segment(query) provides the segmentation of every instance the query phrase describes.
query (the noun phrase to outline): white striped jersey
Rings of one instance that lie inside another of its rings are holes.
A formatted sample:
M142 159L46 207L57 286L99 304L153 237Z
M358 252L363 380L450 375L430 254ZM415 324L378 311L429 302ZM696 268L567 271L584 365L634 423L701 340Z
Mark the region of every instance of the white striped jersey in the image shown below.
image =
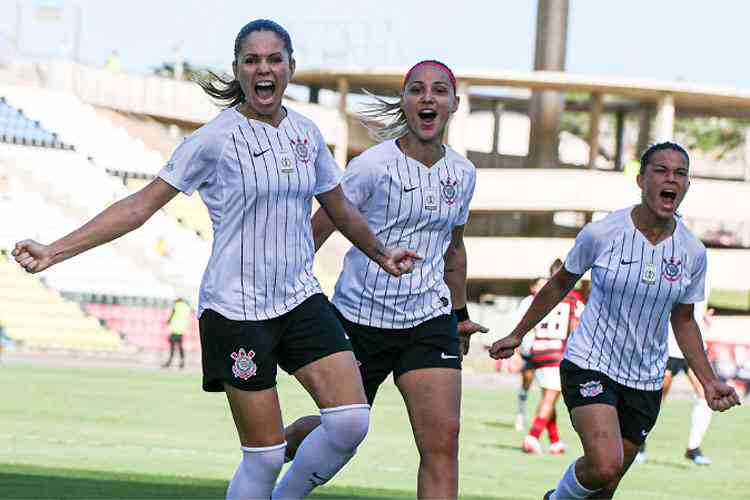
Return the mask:
M600 371L621 384L640 390L657 390L661 388L668 355L667 348L668 323L672 308L679 303L688 304L704 300L706 264L706 249L678 217L673 235L653 246L635 227L631 220L632 207L613 212L603 219L586 225L578 235L574 246L565 260L565 269L574 274L583 274L591 268L592 292L577 329L571 334L566 347L565 358L582 368Z
M416 262L414 271L399 278L387 274L355 246L346 253L342 272L337 282L332 302L347 319L355 323L386 329L404 329L413 327L435 317L452 312L450 291L444 281L444 256L452 237L452 229L467 222L477 174L473 164L447 146L444 157L430 168L404 154L393 139L372 147L351 161L345 170L342 185L347 197L360 210L379 239L388 247L405 247L416 251L424 260Z
M315 124L291 109L277 128L262 122L248 119L234 108L229 108L188 137L177 149L158 177L188 195L197 189L208 210L213 225L214 239L212 251L200 288L198 314L209 308L232 320L267 320L284 314L322 289L312 272L314 244L310 222L313 196L333 189L340 184L341 173Z

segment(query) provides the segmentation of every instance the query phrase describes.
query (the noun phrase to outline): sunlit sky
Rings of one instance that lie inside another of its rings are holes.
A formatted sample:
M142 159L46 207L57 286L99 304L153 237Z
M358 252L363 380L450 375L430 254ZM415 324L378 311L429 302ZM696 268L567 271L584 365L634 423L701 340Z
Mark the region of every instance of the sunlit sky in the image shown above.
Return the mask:
M181 46L185 59L195 64L221 70L229 69L235 33L248 21L262 17L276 20L291 32L299 68L356 66L405 66L424 58L438 58L457 69L472 69L525 71L532 69L536 8L536 0L399 1L391 0L286 0L264 1L97 0L39 1L0 0L0 61L12 58L16 39L22 59L42 59L54 56L74 57L76 20L80 15L80 42L77 56L82 63L101 65L113 49L119 50L124 71L146 72L166 61L173 61L176 47ZM639 0L618 1L570 0L570 6L566 70L573 73L689 81L750 88L750 74L741 45L745 42L750 3L740 0L719 1ZM46 19L37 7L48 5L62 7L63 22Z

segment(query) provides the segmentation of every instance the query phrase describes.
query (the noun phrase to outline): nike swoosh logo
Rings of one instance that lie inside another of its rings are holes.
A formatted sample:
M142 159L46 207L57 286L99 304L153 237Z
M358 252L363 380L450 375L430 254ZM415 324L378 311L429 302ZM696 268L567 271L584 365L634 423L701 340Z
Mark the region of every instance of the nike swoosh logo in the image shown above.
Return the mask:
M271 149L269 148L266 149L260 152L253 152L253 157L257 158L263 155Z
M441 358L445 360L450 359L456 359L459 357L456 355L448 355L443 352L442 354L441 352Z
M405 193L407 193L419 188L419 186L414 186L416 187L407 188L405 185L403 189Z
M621 259L621 265L629 265L640 262L638 261L640 260L635 260L627 261L623 259L622 261Z

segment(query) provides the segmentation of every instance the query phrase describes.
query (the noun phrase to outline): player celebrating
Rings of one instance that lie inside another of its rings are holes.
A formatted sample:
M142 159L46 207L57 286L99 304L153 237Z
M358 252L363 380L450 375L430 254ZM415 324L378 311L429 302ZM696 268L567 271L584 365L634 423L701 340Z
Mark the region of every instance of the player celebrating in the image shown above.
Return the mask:
M561 391L561 384L559 367L563 357L567 337L576 327L583 311L583 303L571 292L540 322L534 327L533 333L524 338L523 346L529 338L529 361L535 367L534 376L542 390L542 397L529 433L525 436L522 448L525 453L538 454L542 452L539 437L546 428L550 441L550 454L564 454L566 449L559 436L555 407ZM554 275L562 267L553 265L551 269Z
M285 444L276 384L277 364L296 377L321 409L321 426L305 440L294 467L285 476L274 496L299 499L333 476L351 457L368 430L369 408L349 342L312 273L314 247L310 222L313 195L327 211L333 223L388 275L399 276L420 257L406 250L387 250L371 231L359 212L346 199L339 184L341 175L315 123L282 106L282 96L295 69L290 35L274 21L256 20L243 27L235 39L232 81L202 82L202 88L228 105L225 110L181 143L157 178L141 190L107 208L82 227L48 246L29 240L17 243L13 253L17 262L32 274L136 229L180 191L190 194L197 189L208 208L214 230L213 250L202 281L198 311L202 351L204 391L225 391L244 455L227 489L227 499L269 498L283 463Z
M385 142L371 148L349 163L342 182L347 197L360 209L376 232L387 244L414 245L425 259L409 277L393 278L374 267L360 250L353 248L347 253L332 301L352 343L360 368L368 401L372 404L381 383L391 372L406 404L420 457L417 494L419 498L456 498L458 481L458 437L461 389L460 356L468 351L469 334L487 329L469 319L466 309L466 257L463 235L476 178L474 165L441 142L450 115L459 107L454 75L446 65L436 61L422 61L411 68L405 77L400 102L392 104L378 99L366 115L369 119L392 118L391 123L373 131ZM325 211L319 210L312 219L316 244L319 248L335 229ZM289 447L318 422L305 416L287 429Z
M544 498L585 498L596 494L600 498L610 498L657 419L661 398L661 389L667 357L667 323L670 318L678 344L701 384L708 404L714 411L725 411L740 402L735 390L717 378L706 357L699 328L693 317L693 305L703 300L707 250L675 214L689 186L689 157L683 146L670 142L661 142L650 147L642 154L637 182L642 192L641 202L636 206L616 211L599 221L587 225L580 231L563 267L537 295L527 313L510 335L494 343L490 351L494 358L511 357L525 334L552 310L588 269L592 274L592 293L578 327L570 336L560 368L563 396L584 449L584 455L569 466L555 489L548 492Z

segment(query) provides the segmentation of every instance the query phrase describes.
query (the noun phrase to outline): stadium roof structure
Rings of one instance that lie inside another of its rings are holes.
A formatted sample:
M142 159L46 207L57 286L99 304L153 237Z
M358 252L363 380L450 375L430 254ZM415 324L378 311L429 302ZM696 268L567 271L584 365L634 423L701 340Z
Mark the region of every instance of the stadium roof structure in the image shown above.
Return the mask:
M717 116L750 117L750 89L741 89L714 85L593 75L584 75L565 72L545 71L532 71L528 72L506 71L460 70L455 73L458 83L473 86L511 87L535 90L552 90L564 92L585 92L593 94L613 95L642 102L657 104L664 95L672 95L675 108L697 114ZM307 86L338 91L342 80L346 81L351 92L360 92L363 87L376 94L391 95L402 87L404 73L410 68L361 68L321 69L302 69L295 73L293 82Z

